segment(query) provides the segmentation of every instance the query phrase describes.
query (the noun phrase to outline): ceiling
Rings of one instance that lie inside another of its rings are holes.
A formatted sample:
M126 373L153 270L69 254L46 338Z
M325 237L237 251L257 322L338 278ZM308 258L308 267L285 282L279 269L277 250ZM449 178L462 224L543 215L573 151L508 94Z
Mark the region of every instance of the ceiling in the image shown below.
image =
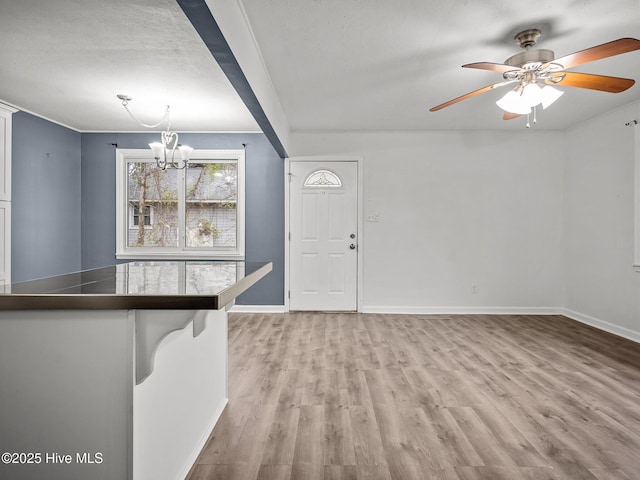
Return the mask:
M524 119L502 121L502 112L494 103L509 87L485 93L433 113L429 108L502 79L500 73L460 68L463 64L482 61L499 63L521 50L512 38L521 30L536 27L543 31L538 47L554 50L557 57L623 37L640 38L640 3L636 0L542 0L534 3L511 0L431 0L237 0L246 16L279 102L292 132L511 130L524 128ZM0 0L0 100L81 131L136 131L145 130L128 117L115 95L121 92L134 97L129 109L145 123L158 122L167 104L171 106L172 129L183 131L255 131L260 129L175 0ZM573 71L633 78L639 82L626 92L615 94L572 88L549 109L539 112L536 129L562 129L614 108L640 100L640 50L576 67Z
M260 131L258 126L175 0L0 0L0 100L80 131L142 131L146 130L131 119L117 98L116 94L126 94L134 98L128 107L141 122L151 124L160 121L168 104L172 128L181 131Z

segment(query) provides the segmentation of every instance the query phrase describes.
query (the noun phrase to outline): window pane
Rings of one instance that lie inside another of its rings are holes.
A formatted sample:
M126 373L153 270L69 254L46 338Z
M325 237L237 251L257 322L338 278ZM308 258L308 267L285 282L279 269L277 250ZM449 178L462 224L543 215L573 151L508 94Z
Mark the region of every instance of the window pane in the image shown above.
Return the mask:
M146 247L150 246L163 247L178 247L178 217L177 170L173 169L161 170L154 163L142 162L128 162L128 174L128 203L133 212L129 217L127 240L129 247ZM140 212L144 212L144 222L139 222ZM153 222L151 216L153 210Z
M238 181L237 176L237 166L235 162L223 162L219 163L190 163L186 173L186 247L236 247L237 215L237 210L236 206Z

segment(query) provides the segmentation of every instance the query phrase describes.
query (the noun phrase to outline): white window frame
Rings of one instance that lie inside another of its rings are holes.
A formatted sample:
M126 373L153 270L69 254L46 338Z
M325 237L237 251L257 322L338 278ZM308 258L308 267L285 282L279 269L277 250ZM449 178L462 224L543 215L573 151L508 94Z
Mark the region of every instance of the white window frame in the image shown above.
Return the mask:
M127 170L126 166L128 162L154 162L151 151L147 149L116 149L116 259L171 259L244 260L245 250L245 154L243 149L235 150L219 150L215 149L193 150L190 161L196 163L200 160L209 160L215 162L219 162L231 160L237 162L237 188L236 211L237 219L236 248L185 247L185 231L181 232L178 241L178 247L128 247L128 241L129 203L127 197ZM178 188L179 205L183 206L179 216L184 217L185 195L185 181L178 181Z

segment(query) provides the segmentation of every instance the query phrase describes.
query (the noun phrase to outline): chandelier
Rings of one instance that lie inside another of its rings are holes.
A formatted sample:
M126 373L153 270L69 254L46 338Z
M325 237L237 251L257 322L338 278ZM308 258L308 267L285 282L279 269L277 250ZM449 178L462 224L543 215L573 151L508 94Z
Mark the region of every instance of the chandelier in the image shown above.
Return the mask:
M161 120L157 123L152 125L141 122L132 114L128 107L128 103L132 100L132 97L122 94L118 94L117 98L121 100L123 106L131 118L142 127L149 128L155 128L166 123L166 129L161 132L161 142L153 142L149 144L154 159L158 168L164 170L168 167L179 169L183 169L187 167L193 148L178 143L178 133L170 131L170 108L168 105ZM176 160L176 149L180 156L180 160Z

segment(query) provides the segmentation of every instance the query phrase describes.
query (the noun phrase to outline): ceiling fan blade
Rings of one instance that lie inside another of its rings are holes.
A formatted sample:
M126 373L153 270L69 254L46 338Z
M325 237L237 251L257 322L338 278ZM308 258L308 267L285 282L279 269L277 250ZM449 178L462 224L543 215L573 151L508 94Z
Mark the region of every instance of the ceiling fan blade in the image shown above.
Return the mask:
M522 115L520 114L513 113L511 112L507 112L505 111L503 116L503 120L509 120L513 119L518 118Z
M636 80L617 77L613 77L600 75L563 71L555 74L551 74L545 81L546 84L574 87L596 90L614 93L619 93L628 89L635 83Z
M510 71L517 71L521 70L521 68L514 66L504 64L500 64L488 62L478 62L476 63L466 64L461 67L466 68L471 68L487 70L503 73Z
M623 38L580 51L555 59L551 62L545 64L542 68L552 63L562 65L562 69L568 69L583 64L597 60L610 57L640 49L640 40L633 38Z
M484 87L466 94L444 103L431 108L429 111L434 112L440 110L444 108L452 105L461 101L472 97L492 90L499 87L515 82L515 80L508 80Z

